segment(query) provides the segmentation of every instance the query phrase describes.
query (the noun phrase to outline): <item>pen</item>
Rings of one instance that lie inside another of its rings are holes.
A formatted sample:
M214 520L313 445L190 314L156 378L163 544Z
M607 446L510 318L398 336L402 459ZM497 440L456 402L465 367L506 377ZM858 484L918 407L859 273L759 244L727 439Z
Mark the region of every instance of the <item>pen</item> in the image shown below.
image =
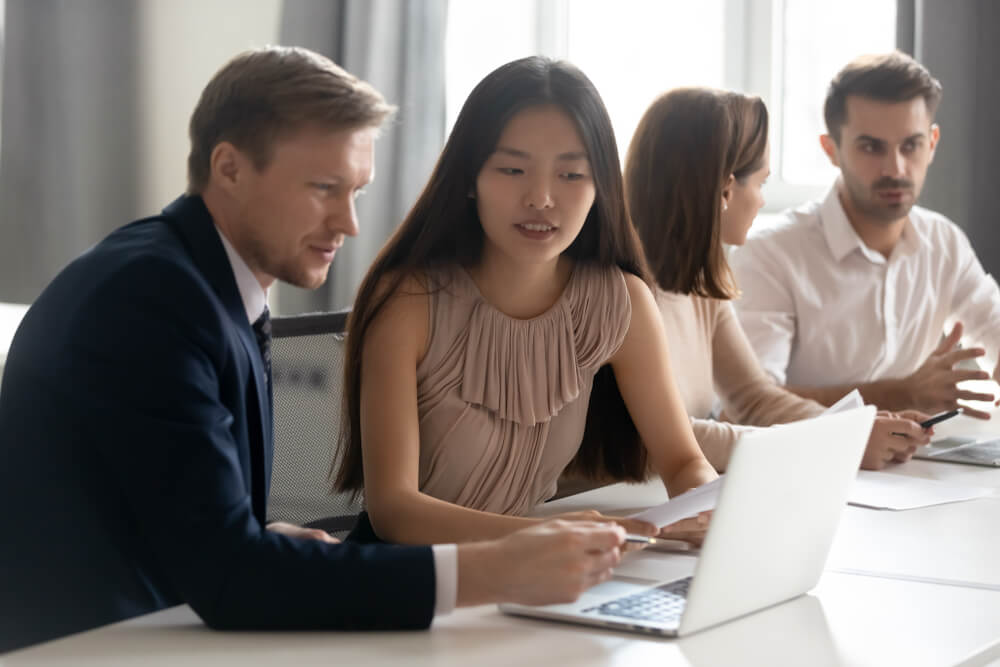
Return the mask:
M922 422L920 422L920 426L926 429L933 425L958 415L962 413L962 408L960 407L955 409L937 414Z
M657 543L657 538L633 534L626 534L625 540L626 542L637 543L652 545Z
M926 429L936 424L956 416L962 413L963 409L960 407L955 409L939 413L919 423L921 428ZM891 432L891 435L904 437L908 437L907 434L899 432Z

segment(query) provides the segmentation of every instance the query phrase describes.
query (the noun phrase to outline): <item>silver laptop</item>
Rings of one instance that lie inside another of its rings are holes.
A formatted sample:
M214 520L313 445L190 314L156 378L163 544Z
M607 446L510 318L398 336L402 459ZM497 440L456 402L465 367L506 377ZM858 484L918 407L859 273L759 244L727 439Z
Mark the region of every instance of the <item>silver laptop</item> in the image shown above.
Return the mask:
M817 585L874 422L875 406L868 406L749 433L735 446L699 559L640 553L628 555L612 579L586 591L576 603L541 606L503 604L499 607L505 613L675 637L686 635L801 595ZM639 576L621 576L634 555L644 559L646 568L638 568ZM651 558L659 561L661 567L650 567Z
M991 435L963 436L950 436L936 440L925 446L919 447L914 454L914 458L996 467L1000 467L1000 436L993 434Z

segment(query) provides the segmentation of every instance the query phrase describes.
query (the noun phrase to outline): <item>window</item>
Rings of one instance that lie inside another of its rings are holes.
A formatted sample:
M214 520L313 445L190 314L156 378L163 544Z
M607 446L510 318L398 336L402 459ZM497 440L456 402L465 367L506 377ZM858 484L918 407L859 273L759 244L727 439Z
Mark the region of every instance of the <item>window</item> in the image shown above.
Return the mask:
M777 211L823 195L835 174L818 145L818 137L823 131L822 105L827 83L838 69L857 54L890 51L895 45L896 0L842 0L836 3L817 3L812 0L642 0L508 0L503 3L485 3L480 0L450 0L449 7L446 64L448 128L452 125L465 98L480 78L504 62L535 53L571 60L588 74L602 94L613 121L622 157L642 113L658 93L681 85L701 85L726 88L759 95L766 100L772 119L772 176L767 187L768 211Z
M775 120L775 130L772 134L772 144L779 159L772 169L778 176L775 180L789 192L819 186L825 192L837 172L819 147L818 137L826 131L823 116L823 105L829 80L851 59L862 54L892 51L896 44L896 2L892 0L840 0L836 3L818 3L811 0L783 0L775 27L774 60L778 65L771 89L771 99L778 103L769 105Z
M852 58L863 53L883 53L896 47L896 3L865 0L840 0L836 3L820 3L809 0L785 0L780 55L781 74L779 78L781 111L781 180L788 183L801 184L829 183L835 171L826 158L816 147L819 135L827 131L823 120L823 102L830 79ZM816 30L816 26L823 26L823 30ZM810 144L804 147L799 142Z
M591 78L609 109L623 159L627 144L644 110L659 93L681 85L724 85L723 0L617 0L614 4L603 0L523 0L501 3L484 3L479 0L452 0L449 4L449 21L446 51L448 128L452 125L466 96L478 81L496 67L511 60L535 53L571 60Z

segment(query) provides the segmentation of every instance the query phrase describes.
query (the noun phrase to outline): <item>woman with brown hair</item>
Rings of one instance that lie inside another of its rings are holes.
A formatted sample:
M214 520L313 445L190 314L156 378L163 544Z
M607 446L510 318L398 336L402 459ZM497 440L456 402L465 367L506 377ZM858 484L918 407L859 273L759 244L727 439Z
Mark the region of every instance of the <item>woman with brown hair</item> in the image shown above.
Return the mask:
M820 404L797 396L776 385L761 369L729 301L740 294L726 259L724 244L741 245L764 201L761 191L769 173L768 112L761 98L705 88L685 88L668 91L653 102L642 118L629 146L624 173L628 213L640 236L657 286L654 293L668 336L672 368L699 444L708 459L719 470L724 470L736 440L744 430L816 416L825 409ZM891 460L904 461L930 436L913 421L926 417L918 413L883 414L877 419L861 467L879 469ZM721 404L721 420L711 420L716 396Z
M592 478L638 481L657 473L672 496L717 477L699 449L670 373L666 343L638 239L627 219L617 150L609 116L593 84L573 65L533 56L510 63L489 74L470 94L424 191L396 233L383 248L360 287L348 327L345 381L348 427L336 483L340 490L364 490L367 509L349 539L415 543L440 543L497 538L538 520L523 515L555 493L557 478L569 466ZM697 538L704 533L705 517L680 521L664 534ZM656 526L622 518L627 529L653 534ZM562 518L601 518L587 511Z

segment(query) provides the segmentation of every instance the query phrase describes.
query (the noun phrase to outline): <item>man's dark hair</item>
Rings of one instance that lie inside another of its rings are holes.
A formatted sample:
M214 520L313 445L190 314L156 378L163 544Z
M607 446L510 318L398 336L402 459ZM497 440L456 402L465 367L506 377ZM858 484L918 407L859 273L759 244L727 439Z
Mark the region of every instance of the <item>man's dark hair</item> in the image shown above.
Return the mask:
M848 97L854 95L882 102L905 102L921 96L924 100L932 119L942 95L942 87L939 81L932 76L926 68L907 54L897 50L886 54L861 56L850 62L833 78L828 89L824 107L824 116L828 133L839 146L840 130L847 120L846 103Z

